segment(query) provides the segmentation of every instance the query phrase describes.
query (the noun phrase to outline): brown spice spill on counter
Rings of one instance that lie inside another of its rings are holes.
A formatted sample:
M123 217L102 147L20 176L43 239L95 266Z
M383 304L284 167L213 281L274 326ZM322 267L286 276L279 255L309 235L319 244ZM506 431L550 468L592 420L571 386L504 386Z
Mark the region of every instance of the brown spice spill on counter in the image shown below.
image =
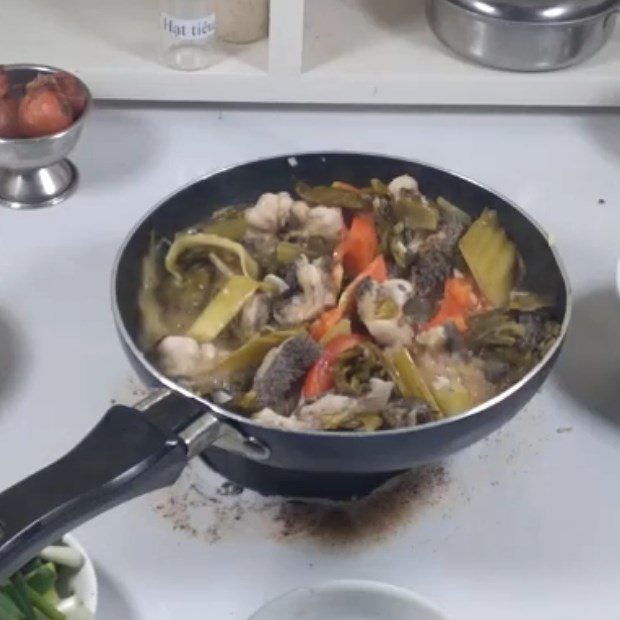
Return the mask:
M245 515L251 516L259 514L269 508L268 501L256 496L246 499L242 496L244 489L229 482L213 483L214 474L198 464L192 462L184 471L174 487L157 492L151 496L154 511L172 525L173 530L182 532L192 538L203 540L209 544L213 544L234 533L234 526L243 519Z
M243 494L244 488L231 482L227 481L222 484L216 491L217 494L223 496L233 496Z
M278 498L264 498L229 482L213 483L213 474L192 464L183 473L180 480L171 488L154 494L153 508L155 512L171 524L173 529L193 538L202 540L210 544L235 536L255 536L258 528L270 533L280 542L306 540L325 548L351 547L380 541L396 533L415 518L423 508L434 505L442 499L441 491L449 479L443 466L427 466L405 474L393 480L362 500L346 503L311 503L293 502Z
M409 523L415 518L422 507L435 504L441 499L440 491L448 481L447 474L443 466L428 466L407 473L363 499L355 502L328 505L293 502L282 503L275 518L278 527L278 538L285 539L307 538L325 547L355 546L364 543L379 542L396 533L400 528Z

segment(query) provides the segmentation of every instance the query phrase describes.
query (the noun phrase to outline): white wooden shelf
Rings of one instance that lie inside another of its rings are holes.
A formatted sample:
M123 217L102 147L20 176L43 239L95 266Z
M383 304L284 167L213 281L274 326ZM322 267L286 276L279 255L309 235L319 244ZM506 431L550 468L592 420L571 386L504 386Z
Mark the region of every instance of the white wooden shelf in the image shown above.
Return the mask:
M59 66L79 73L99 99L183 101L459 105L615 106L620 104L620 28L600 54L580 66L554 73L536 74L515 74L478 67L454 56L435 39L426 22L422 0L272 0L270 39L246 46L222 45L222 59L207 70L186 73L172 70L159 64L158 1L148 0L9 0L3 8L0 23L0 63L37 62Z

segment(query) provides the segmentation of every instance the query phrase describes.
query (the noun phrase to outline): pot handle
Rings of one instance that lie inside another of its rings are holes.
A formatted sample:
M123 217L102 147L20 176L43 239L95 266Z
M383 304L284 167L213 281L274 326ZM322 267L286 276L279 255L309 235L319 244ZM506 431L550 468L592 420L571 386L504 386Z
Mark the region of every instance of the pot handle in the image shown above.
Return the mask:
M190 457L219 438L223 425L210 413L204 413L204 405L166 390L157 390L135 408L113 406L92 431L74 448L62 458L0 494L0 583L33 557L45 546L55 541L68 531L104 511L130 499L175 482Z

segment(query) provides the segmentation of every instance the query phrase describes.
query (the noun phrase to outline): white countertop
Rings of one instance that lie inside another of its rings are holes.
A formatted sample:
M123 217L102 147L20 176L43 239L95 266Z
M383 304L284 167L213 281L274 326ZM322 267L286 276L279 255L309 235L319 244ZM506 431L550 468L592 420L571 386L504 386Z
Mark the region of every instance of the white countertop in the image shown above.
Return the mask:
M265 502L248 493L224 499L215 493L222 480L193 466L180 485L196 485L190 530L178 530L152 506L169 506L170 493L138 499L98 518L76 532L100 569L101 596L99 620L167 620L171 618L209 618L243 620L264 601L294 587L333 578L367 578L413 588L459 620L618 618L620 571L620 494L617 483L620 466L620 309L613 294L620 227L620 114L485 113L219 108L108 108L96 110L73 157L83 176L77 194L65 204L42 212L0 212L0 487L6 486L65 452L93 426L113 399L131 397L130 370L115 337L109 304L109 275L115 252L132 223L165 194L202 173L243 160L287 152L327 149L368 150L429 161L474 177L516 200L552 233L565 260L575 291L574 323L562 358L545 388L517 418L497 434L442 464L445 472L403 494L414 499L397 505L389 495L353 516L381 523L351 536L355 544L344 544L337 533L325 543L325 528L283 537L277 502Z

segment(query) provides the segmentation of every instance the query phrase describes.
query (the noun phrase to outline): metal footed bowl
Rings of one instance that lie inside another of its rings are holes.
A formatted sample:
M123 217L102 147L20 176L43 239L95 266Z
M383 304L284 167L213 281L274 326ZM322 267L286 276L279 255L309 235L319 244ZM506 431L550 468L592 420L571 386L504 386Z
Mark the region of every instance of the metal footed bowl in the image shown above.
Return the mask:
M77 78L87 97L86 105L80 116L66 130L46 136L35 138L0 138L0 205L15 209L31 209L55 205L64 200L75 190L78 179L78 170L67 158L79 139L84 123L92 105L92 96L85 84ZM53 67L41 65L7 65L5 68L12 84L25 84L40 74L56 72L60 70Z

